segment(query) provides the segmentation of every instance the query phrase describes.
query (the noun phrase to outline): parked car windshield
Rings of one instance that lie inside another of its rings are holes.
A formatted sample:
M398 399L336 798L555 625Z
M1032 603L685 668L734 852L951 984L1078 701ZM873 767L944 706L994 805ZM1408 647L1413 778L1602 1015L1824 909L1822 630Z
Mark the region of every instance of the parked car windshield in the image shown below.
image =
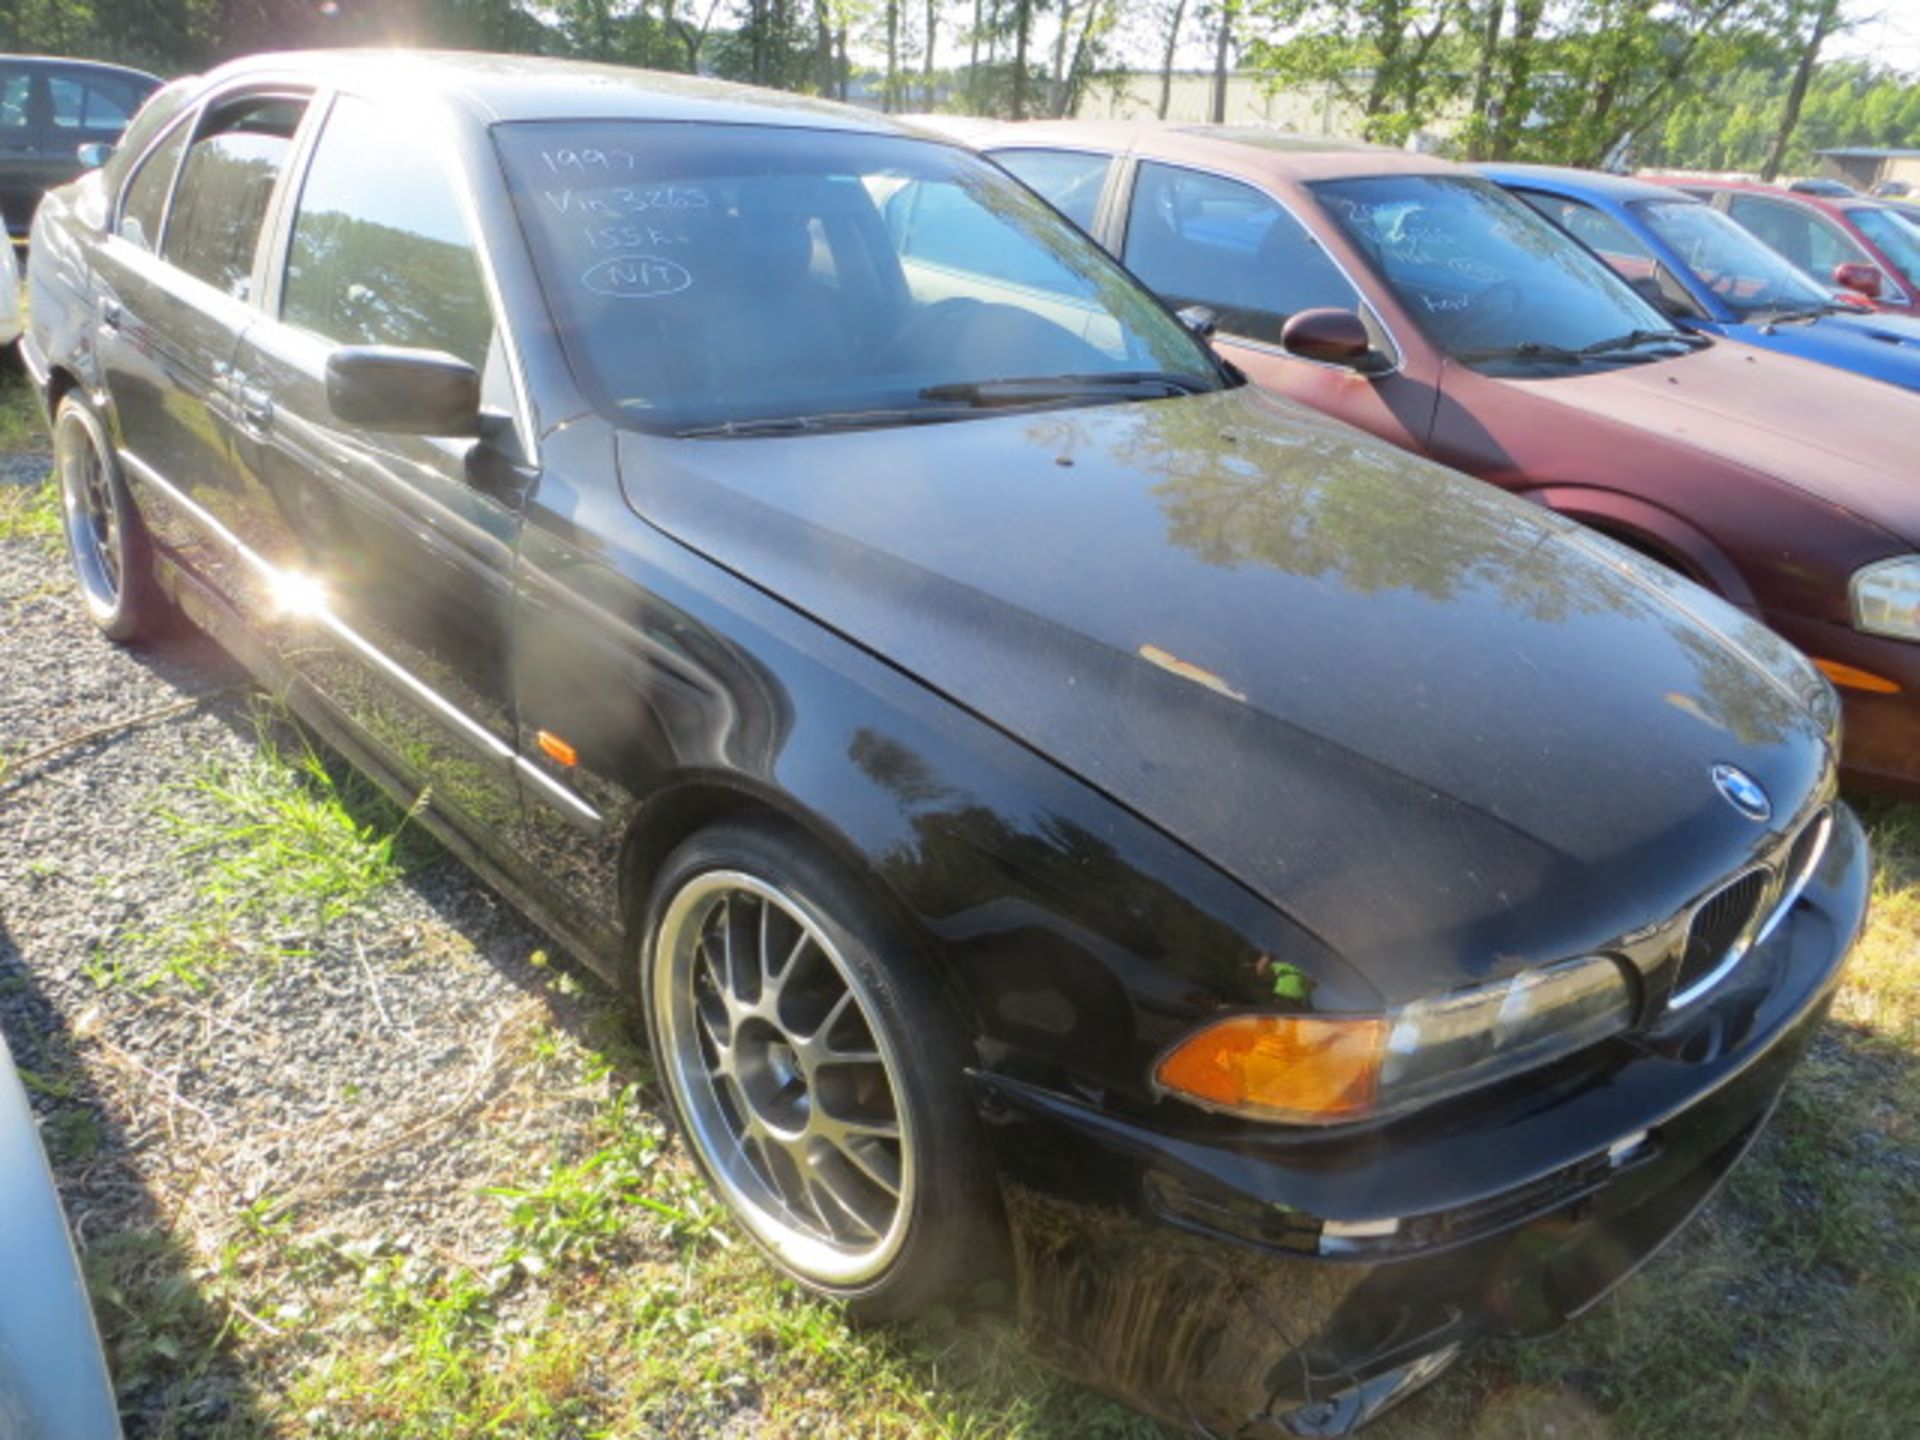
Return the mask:
M1321 182L1312 187L1317 197L1424 331L1451 356L1493 374L1540 376L1669 357L1693 343L1601 261L1529 206L1488 181L1472 176L1399 174Z
M1920 278L1920 229L1892 210L1870 206L1856 206L1845 211L1849 220L1906 275Z
M1721 301L1741 317L1823 306L1832 301L1828 290L1724 214L1703 203L1682 200L1632 201L1632 208Z
M495 128L506 172L571 363L603 409L625 423L673 433L950 419L1001 406L1153 398L1225 384L1212 356L1164 307L1075 228L989 163L954 146L903 137L794 128L626 122L521 122Z

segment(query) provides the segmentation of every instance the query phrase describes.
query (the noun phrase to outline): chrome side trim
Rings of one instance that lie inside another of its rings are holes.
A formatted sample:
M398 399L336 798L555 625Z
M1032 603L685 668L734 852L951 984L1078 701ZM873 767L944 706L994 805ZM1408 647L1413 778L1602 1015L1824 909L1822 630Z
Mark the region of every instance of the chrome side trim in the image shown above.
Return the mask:
M596 829L604 822L601 813L568 788L540 769L523 754L514 754L513 761L515 770L522 778L536 782L547 795L575 818Z
M598 811L532 766L507 744L322 606L306 619L316 624L382 672L498 763L540 782L545 791L561 797L576 816L597 825L602 820ZM116 452L121 464L144 483L159 490L243 560L271 585L285 574L250 547L207 510L131 452L121 448Z

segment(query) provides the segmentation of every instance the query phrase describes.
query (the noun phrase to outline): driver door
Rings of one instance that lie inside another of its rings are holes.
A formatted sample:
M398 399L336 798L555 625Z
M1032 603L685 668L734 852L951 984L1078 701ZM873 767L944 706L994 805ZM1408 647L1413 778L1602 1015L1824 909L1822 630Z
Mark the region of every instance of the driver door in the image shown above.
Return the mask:
M1123 244L1122 262L1174 308L1202 304L1217 315L1216 349L1259 385L1286 395L1415 452L1425 447L1433 418L1436 392L1398 369L1399 348L1353 282L1308 229L1273 198L1248 183L1177 166L1144 160L1136 167ZM1335 308L1359 313L1374 338L1375 350L1396 362L1393 371L1377 375L1288 353L1281 345L1281 331L1290 315L1314 308Z
M257 515L271 518L275 533L259 542L294 603L285 658L307 697L321 702L411 788L430 793L432 805L473 833L513 823L519 812L509 638L523 485L501 482L511 467L484 463L484 439L373 432L338 421L327 402L326 364L337 346L388 346L446 352L481 371L483 403L509 412L514 407L503 342L451 165L401 116L344 93L328 109L283 230L268 313L248 331L234 366L234 387L246 398L237 449Z

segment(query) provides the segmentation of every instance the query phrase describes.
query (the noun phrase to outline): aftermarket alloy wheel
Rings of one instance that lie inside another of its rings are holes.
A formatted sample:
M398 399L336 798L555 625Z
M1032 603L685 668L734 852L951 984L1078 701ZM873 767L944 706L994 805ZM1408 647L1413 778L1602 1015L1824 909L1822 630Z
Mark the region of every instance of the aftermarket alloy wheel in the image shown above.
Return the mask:
M997 1212L965 1081L963 1047L929 987L897 954L898 942L862 897L803 843L778 828L741 825L710 830L674 854L655 889L643 982L656 1059L690 1147L717 1192L756 1241L790 1274L825 1295L857 1301L875 1316L904 1313L955 1291L998 1251Z
M59 403L54 426L55 469L61 497L63 526L71 563L90 617L108 638L118 641L155 638L164 631L169 611L151 573L151 545L120 474L103 424L78 395L70 394Z

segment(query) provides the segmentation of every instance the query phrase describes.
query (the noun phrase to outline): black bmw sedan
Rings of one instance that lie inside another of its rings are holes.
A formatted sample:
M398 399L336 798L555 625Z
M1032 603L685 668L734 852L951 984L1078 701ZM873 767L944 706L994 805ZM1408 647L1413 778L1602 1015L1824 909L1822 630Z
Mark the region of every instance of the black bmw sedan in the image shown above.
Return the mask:
M181 614L212 631L500 888L639 1001L684 1143L745 1230L800 1283L885 1318L1004 1277L1055 1362L1155 1414L1218 1436L1345 1432L1434 1375L1480 1336L1544 1331L1592 1303L1676 1231L1753 1140L1823 1013L1866 904L1866 847L1834 788L1835 702L1817 672L1742 613L1564 521L1254 390L1068 222L987 162L872 116L798 99L622 70L500 58L371 53L258 58L161 92L105 167L51 196L33 234L26 362L50 412L75 575L109 638L146 641Z

